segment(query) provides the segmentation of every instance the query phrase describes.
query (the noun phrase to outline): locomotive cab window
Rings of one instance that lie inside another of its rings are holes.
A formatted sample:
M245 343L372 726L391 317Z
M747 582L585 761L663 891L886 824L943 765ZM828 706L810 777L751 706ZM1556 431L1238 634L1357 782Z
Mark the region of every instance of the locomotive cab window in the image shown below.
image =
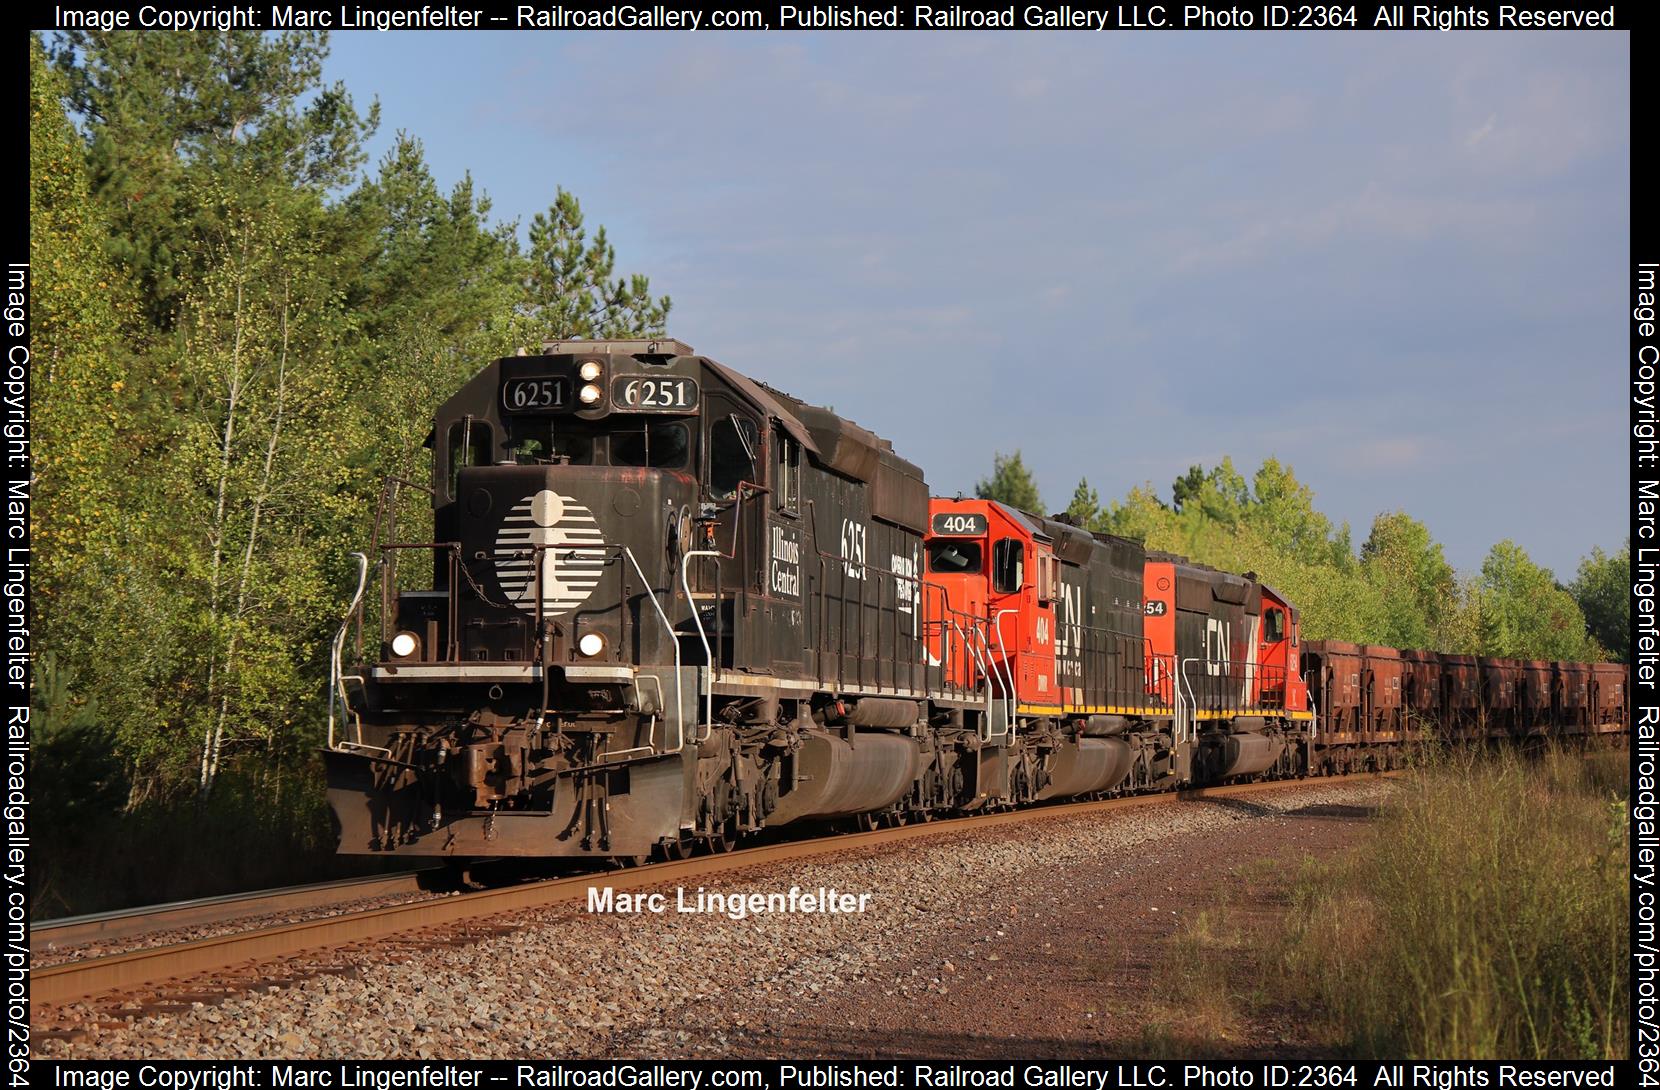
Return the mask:
M491 425L475 420L463 420L451 424L448 436L448 464L447 487L452 493L457 473L462 466L475 466L488 465L492 463L493 440Z
M613 432L610 438L610 464L617 466L624 466L675 469L687 466L691 442L689 429L684 422L647 422L637 429Z
M511 421L509 436L511 452L517 464L556 464L593 465L595 443L592 433L568 422L526 417Z
M942 574L973 574L982 571L982 547L980 542L945 538L932 540L927 547L929 571Z
M781 511L794 512L799 511L800 499L800 446L795 440L779 432L775 437L777 450L777 472L775 477L777 505Z
M708 481L711 498L718 500L729 500L737 498L740 484L745 481L756 482L760 443L758 430L754 422L735 413L728 413L711 425L709 436L710 444Z
M1058 596L1060 565L1058 560L1051 554L1039 551L1036 561L1038 599L1040 605L1046 605Z
M993 586L998 593L1014 593L1022 588L1024 576L1024 545L1019 539L1005 538L996 542L993 553Z
M1284 623L1284 615L1280 610L1272 609L1265 612L1263 616L1263 639L1265 643L1277 643L1285 637Z

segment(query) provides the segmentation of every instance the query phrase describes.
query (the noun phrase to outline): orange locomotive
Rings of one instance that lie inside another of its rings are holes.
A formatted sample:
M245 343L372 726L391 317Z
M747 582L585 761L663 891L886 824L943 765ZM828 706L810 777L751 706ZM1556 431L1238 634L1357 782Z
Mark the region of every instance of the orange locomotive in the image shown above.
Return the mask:
M1253 573L1230 574L1111 535L1086 532L1060 518L1045 519L991 500L933 498L925 544L929 630L940 631L945 611L979 620L955 624L944 668L958 687L992 689L999 722L1007 722L1008 781L987 787L992 798L1036 799L1109 790L1154 789L1250 776L1273 777L1395 767L1430 735L1456 740L1619 735L1626 724L1622 666L1500 660L1328 641L1301 642L1299 612Z
M985 620L982 649L967 628L945 666L959 684L972 688L980 674L988 680L1011 726L1010 786L1013 797L1047 797L1119 788L1146 789L1249 775L1301 775L1309 769L1313 719L1298 664L1298 616L1288 601L1252 576L1226 574L1167 554L1148 553L1134 540L1088 532L1061 520L1041 518L994 501L934 498L926 540L928 601Z

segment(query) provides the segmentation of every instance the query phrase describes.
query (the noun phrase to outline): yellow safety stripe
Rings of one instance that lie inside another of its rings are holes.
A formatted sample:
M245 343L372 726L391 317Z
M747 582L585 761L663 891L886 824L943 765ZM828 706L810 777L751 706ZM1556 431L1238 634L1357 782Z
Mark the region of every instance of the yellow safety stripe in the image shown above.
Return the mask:
M1075 706L1047 705L1024 705L1017 706L1017 712L1025 714L1132 714L1145 715L1172 714L1172 709L1168 707Z
M1313 719L1312 712L1283 711L1278 709L1253 708L1234 711L1216 711L1202 710L1195 713L1197 719L1229 719L1239 716L1300 719Z
M1169 715L1174 714L1171 707L1070 706L1022 704L1016 708L1018 714L1037 715L1082 714ZM1195 713L1195 718L1205 720L1230 719L1241 715L1300 720L1313 720L1313 713L1304 711L1284 711L1258 708L1235 711L1220 711L1200 710Z

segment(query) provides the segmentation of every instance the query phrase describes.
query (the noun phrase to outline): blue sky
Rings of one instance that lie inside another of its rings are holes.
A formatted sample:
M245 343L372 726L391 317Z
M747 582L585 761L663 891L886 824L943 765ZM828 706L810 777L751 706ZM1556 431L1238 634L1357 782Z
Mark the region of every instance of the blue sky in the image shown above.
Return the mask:
M420 136L441 182L470 171L502 217L527 220L565 186L616 244L619 272L644 272L675 301L669 331L700 351L873 428L924 469L935 493L971 490L997 450L1021 449L1052 509L1063 508L1081 475L1109 499L1149 482L1164 496L1185 467L1230 456L1248 473L1270 454L1292 464L1328 515L1351 522L1358 544L1378 512L1402 508L1427 523L1457 568L1473 571L1494 541L1511 537L1566 581L1593 544L1616 549L1626 534L1625 304L1630 222L1630 48L1627 34L840 33L399 33L337 32L327 73L383 107L377 155L400 127Z

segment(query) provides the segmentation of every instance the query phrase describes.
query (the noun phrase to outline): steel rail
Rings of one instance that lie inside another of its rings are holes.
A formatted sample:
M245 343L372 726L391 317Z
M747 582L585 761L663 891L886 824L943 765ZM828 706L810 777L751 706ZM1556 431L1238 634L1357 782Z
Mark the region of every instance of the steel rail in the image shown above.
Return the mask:
M385 938L400 933L509 913L523 913L587 900L588 889L636 890L781 862L807 859L991 827L1185 801L1222 798L1388 777L1394 773L1366 773L1342 776L1231 785L1037 807L783 843L605 873L564 878L363 911L47 967L34 971L30 998L38 1005L50 1006L107 993L181 979L221 969Z
M283 887L36 921L30 924L31 947L44 941L62 945L75 945L92 941L123 938L171 928L220 923L244 917L297 910L345 901L426 891L446 869L440 867L289 887Z

